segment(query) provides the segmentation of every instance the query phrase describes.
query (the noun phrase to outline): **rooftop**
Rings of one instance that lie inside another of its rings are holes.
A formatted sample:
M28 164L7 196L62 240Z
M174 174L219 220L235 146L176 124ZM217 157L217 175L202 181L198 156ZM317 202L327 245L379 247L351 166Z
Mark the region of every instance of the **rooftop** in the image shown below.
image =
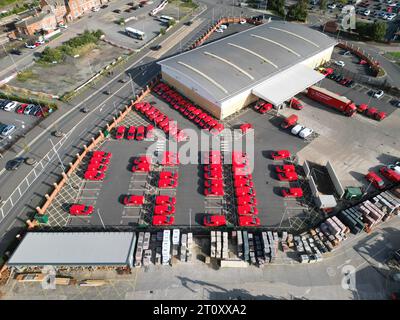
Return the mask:
M306 59L336 44L333 39L322 33L302 25L279 21L272 21L200 47L177 55L159 62L163 69L168 69L195 82L219 102L227 99L236 94L252 87Z
M111 266L115 265L120 266L132 264L133 253L136 237L133 232L28 232L7 263L10 266L41 266L45 265L62 266L74 265L75 266L94 266L98 265Z

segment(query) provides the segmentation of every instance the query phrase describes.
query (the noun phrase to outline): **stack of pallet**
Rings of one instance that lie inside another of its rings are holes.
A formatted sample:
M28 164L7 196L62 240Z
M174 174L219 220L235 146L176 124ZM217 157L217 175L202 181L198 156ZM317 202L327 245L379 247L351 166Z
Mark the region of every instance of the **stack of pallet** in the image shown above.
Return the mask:
M255 246L253 233L248 233L249 252L249 255L251 264L256 265L257 261L256 262L255 250Z
M216 231L211 231L211 240L210 257L212 258L216 258Z
M193 256L193 235L192 233L188 233L187 236L187 262L192 262Z
M163 232L162 251L162 265L168 265L170 264L171 256L171 234L170 230L164 230Z
M285 230L282 234L281 243L282 248L283 252L287 252L289 250L288 241L288 234Z
M141 267L142 263L143 249L144 236L144 232L139 232L139 234L136 248L135 259L135 267Z
M238 258L244 260L243 244L243 240L242 231L237 231L237 254Z
M244 256L244 260L248 262L250 261L249 246L248 232L246 231L244 231L242 232L243 236L243 240Z
M287 241L287 246L290 248L294 247L293 238L293 234L288 234Z
M363 231L364 227L364 223L362 218L362 214L355 208L347 208L349 209L342 210L338 215L339 219L348 227L353 234L357 234Z
M187 234L182 234L181 240L180 255L180 261L182 262L186 262L187 256L187 245L188 239Z
M270 255L271 251L270 246L267 235L267 232L262 232L262 236L261 238L263 247L265 262L268 263L270 262Z
M259 267L263 267L265 265L266 261L264 253L262 239L260 234L255 234L254 236L255 248L257 263L257 264Z
M228 232L223 232L222 250L222 259L228 259L229 255L228 254Z
M216 234L216 258L219 259L221 258L222 254L222 235L221 231L217 231Z
M279 238L277 232L271 233L273 232L268 231L267 234L268 239L270 247L270 261L271 263L275 262L277 256L279 243Z
M162 249L163 233L162 231L158 231L156 235L156 248L155 259L155 263L156 265L160 265L161 263L162 253Z
M173 257L177 257L178 255L178 249L180 241L180 230L178 229L173 229L172 236L172 255Z
M148 266L152 263L151 261L152 255L152 251L149 249L148 249L144 251L143 260L143 266Z

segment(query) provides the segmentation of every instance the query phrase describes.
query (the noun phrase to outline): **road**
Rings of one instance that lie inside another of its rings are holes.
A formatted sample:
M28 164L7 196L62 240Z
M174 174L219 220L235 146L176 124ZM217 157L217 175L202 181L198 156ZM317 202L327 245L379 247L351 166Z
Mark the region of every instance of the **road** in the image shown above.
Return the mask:
M62 170L58 160L60 158L65 166L74 159L75 154L82 149L84 144L88 144L91 137L104 127L106 123L116 114L116 108L126 105L133 95L132 90L136 91L158 73L159 69L155 63L156 59L148 56L155 53L147 48L133 57L120 69L114 72L115 76L103 79L70 102L65 104L61 104L60 110L29 132L24 139L7 152L0 161L0 196L3 201L15 190L20 182L25 178L32 168L25 165L15 172L10 172L3 170L7 161L21 155L40 159L49 152L52 146L50 139L55 143L58 139L51 134L57 129L70 134L68 139L58 151L58 156L53 158L43 173L39 175L29 189L13 207L9 214L0 222L0 252L4 252L10 242L24 225L27 218L32 216L36 207L42 203L45 194L51 192L53 185L60 177ZM241 8L231 7L231 1L221 1L216 4L209 0L205 1L206 9L196 18L202 22L194 24L196 28L193 32L188 34L178 30L189 27L182 26L186 20L182 20L172 31L182 34L182 39L172 47L166 46L158 55L167 56L178 52L190 45L195 38L201 35L212 21L221 16L246 13ZM129 82L122 84L119 80L128 74L132 75L133 83ZM163 41L168 37L174 38L174 34L167 33L166 37L162 37L151 45L155 45ZM80 110L84 106L89 108L90 112L84 115ZM112 94L108 96L103 93L107 88L111 89ZM84 17L81 21L84 25Z

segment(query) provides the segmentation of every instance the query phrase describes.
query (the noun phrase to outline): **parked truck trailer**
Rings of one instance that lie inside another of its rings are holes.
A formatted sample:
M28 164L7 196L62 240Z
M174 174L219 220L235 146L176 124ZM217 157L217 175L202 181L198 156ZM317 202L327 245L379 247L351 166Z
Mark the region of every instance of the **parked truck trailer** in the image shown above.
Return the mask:
M312 86L307 89L307 96L312 99L319 102L336 109L344 114L349 117L356 113L357 109L356 105L349 99L343 96L341 96L326 89L314 86Z

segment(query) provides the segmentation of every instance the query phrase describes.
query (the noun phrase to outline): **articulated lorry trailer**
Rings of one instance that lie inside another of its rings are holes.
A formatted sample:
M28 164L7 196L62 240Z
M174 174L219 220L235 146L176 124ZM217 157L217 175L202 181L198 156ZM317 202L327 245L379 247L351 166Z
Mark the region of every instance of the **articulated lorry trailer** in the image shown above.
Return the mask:
M312 86L307 89L307 96L312 99L326 105L336 109L341 112L345 115L351 117L357 110L356 105L349 99L343 96L341 96L326 89L314 86Z

